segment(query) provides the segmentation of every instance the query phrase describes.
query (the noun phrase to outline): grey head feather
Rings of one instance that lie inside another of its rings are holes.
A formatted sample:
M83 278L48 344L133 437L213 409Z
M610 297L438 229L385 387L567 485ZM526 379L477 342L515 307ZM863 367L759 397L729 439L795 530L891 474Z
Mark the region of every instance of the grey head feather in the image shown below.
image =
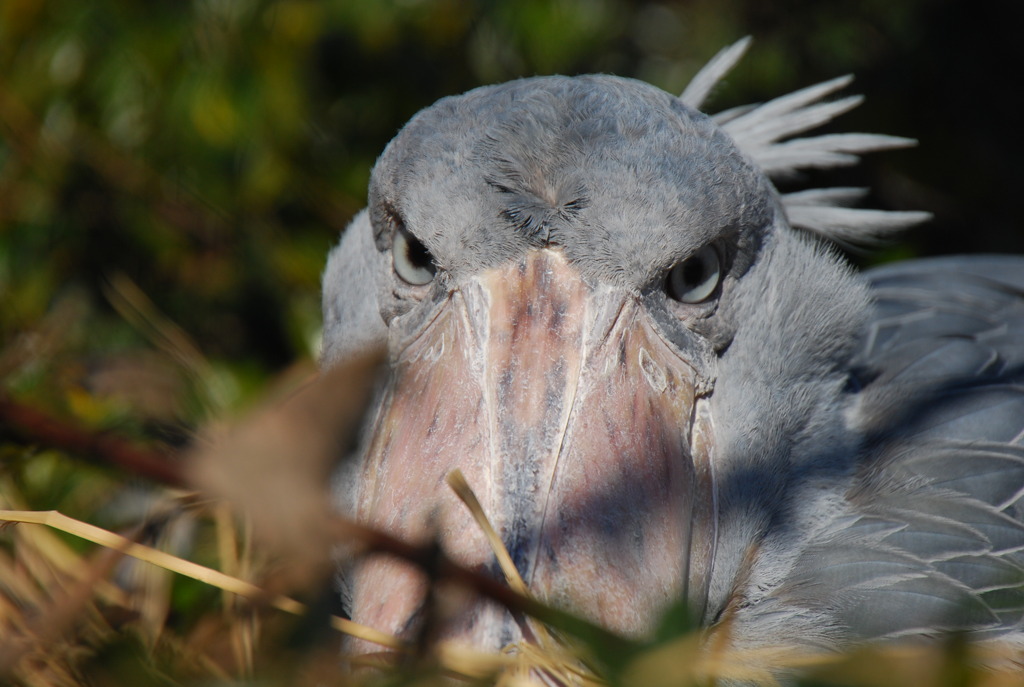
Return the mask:
M852 76L847 75L804 88L762 104L737 107L712 116L712 120L731 137L739 149L773 181L790 178L803 169L823 169L855 165L864 153L907 147L917 143L913 139L879 134L850 133L824 135L794 139L789 138L825 124L860 104L862 96L849 96L833 101L824 100L851 83ZM929 220L929 213L850 209L844 207L860 198L846 194L834 195L804 193L782 195L782 204L792 225L842 245L871 244L902 229ZM719 52L694 78L679 98L685 103L698 109L715 86L742 57L751 42L748 36Z
M383 345L386 339L387 331L381 316L376 292L379 272L385 259L375 248L368 213L364 210L355 217L347 228L339 245L331 251L323 276L323 328L321 363L325 368L336 362Z

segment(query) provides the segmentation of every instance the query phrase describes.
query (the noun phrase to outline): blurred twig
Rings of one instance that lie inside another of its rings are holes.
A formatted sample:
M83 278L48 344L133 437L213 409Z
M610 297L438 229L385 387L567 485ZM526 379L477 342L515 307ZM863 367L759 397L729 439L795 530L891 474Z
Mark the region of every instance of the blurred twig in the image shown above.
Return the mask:
M185 486L180 462L175 457L142 448L106 433L90 431L18 402L0 393L0 425L23 440L64 451L74 456L80 456L106 466L113 466L169 486Z
M346 519L336 518L332 520L332 531L337 540L343 542L359 541L365 553L382 553L398 557L429 571L434 579L442 579L462 585L502 605L513 613L523 613L570 635L586 638L590 646L596 648L600 655L631 656L640 649L641 645L580 617L545 604L510 587L504 582L462 566L438 551L435 545L417 545L401 540L386 533Z

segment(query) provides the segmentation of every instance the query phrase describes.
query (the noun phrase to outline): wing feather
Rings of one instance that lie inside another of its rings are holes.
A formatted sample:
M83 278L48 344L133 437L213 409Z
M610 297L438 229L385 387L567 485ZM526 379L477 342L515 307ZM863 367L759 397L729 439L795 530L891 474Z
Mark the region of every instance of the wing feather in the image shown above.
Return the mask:
M1019 641L1024 624L1024 258L976 257L923 260L866 272L876 305L855 363L862 384L851 419L866 435L862 457L850 474L832 519L809 532L766 593L750 592L750 602L740 612L747 641L777 618L780 608L790 609L793 618L814 618L814 623L791 622L793 643L820 646L822 638L871 639L933 634L944 629L967 630L982 638L1005 637ZM813 634L799 635L814 626Z

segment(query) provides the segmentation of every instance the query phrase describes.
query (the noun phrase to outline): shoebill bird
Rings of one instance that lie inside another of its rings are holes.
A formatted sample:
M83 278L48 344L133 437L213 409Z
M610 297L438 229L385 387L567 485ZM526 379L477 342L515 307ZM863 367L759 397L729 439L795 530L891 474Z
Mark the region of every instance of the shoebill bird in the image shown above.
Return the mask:
M854 273L834 245L866 243L926 218L923 213L854 209L862 189L828 188L781 194L772 182L803 169L853 164L861 153L909 145L908 139L866 134L800 135L857 105L859 98L834 95L850 81L843 77L761 104L707 116L696 109L745 49L743 41L717 55L678 97L637 81L605 75L529 78L445 98L417 114L385 149L372 172L367 209L356 217L330 256L324 279L324 365L330 365L368 346L386 346L389 362L360 452L339 488L339 502L363 521L411 541L437 540L456 561L500 576L489 544L444 480L457 467L475 491L530 590L541 599L634 637L649 632L667 605L682 598L704 627L721 629L735 648L785 645L826 651L855 641L932 635L948 629L1024 644L1024 258L978 256L920 260ZM404 562L376 556L345 573L345 593L352 619L400 636L412 637L424 613L426 579ZM493 604L478 600L442 630L447 638L495 650L529 635L517 618Z

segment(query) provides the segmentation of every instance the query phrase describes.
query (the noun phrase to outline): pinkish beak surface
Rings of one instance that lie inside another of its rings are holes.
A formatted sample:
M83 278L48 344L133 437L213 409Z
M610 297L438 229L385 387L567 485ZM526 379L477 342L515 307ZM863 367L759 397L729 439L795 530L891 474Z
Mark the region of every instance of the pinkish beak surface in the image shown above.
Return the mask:
M703 599L715 541L714 492L708 441L698 403L694 369L656 332L635 295L585 282L558 251L536 249L516 264L487 271L455 292L436 317L398 356L391 385L375 420L362 475L357 505L360 520L411 541L437 540L455 561L500 575L487 540L444 480L457 467L473 488L534 596L627 634L640 635L650 630L667 604L684 597ZM404 562L378 555L361 562L352 574L353 620L396 635L411 637L422 617L427 583L422 573ZM523 637L519 621L501 607L469 597L441 631L446 639L494 651Z

